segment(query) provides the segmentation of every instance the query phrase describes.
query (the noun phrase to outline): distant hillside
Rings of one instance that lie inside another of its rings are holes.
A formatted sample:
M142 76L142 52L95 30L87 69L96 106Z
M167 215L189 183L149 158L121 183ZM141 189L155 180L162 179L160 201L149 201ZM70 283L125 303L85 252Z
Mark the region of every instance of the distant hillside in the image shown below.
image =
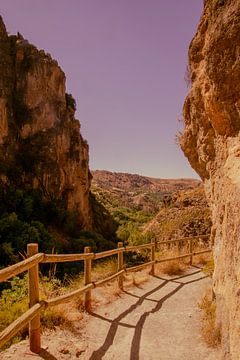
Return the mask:
M121 206L153 213L155 213L163 206L164 200L166 197L181 190L192 189L202 182L195 179L161 179L142 176L136 174L120 173L113 172L102 170L91 171L93 176L92 185L92 191L107 208L112 207Z
M211 227L211 217L204 190L203 185L201 184L192 189L182 190L166 198L165 205L157 214L154 218L144 225L142 229L143 234L152 234L157 240L170 239L177 237L185 237L206 234L210 233Z
M209 233L211 224L210 219L210 214L201 181L193 179L160 179L125 173L114 173L102 170L92 171L93 177L91 191L98 204L102 204L104 208L108 211L118 225L117 234L118 238L125 242L125 244L138 244L147 242L153 238L172 238L176 236L184 236ZM100 218L103 209L99 209L97 218Z

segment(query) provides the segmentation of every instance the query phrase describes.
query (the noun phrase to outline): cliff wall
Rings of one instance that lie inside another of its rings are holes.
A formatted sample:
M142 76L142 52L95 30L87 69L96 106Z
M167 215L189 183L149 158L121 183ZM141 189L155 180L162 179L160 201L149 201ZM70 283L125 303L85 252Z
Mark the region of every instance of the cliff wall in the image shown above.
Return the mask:
M183 113L185 121L185 129L180 140L181 146L190 163L204 181L206 192L211 209L213 225L212 230L212 239L214 243L214 251L215 269L213 279L217 305L217 320L221 326L222 334L223 359L239 359L240 353L240 200L240 61L240 0L205 0L203 12L197 32L190 45L189 52L189 73L192 84L190 92L185 101Z
M32 45L19 34L15 36L8 36L2 19L0 16L0 168L1 180L5 182L13 182L17 185L32 188L39 188L47 199L59 199L63 201L66 209L77 212L79 225L86 230L92 229L92 218L89 200L89 191L91 179L88 164L88 144L82 137L80 133L80 122L74 118L75 108L75 100L65 92L65 75L54 59L48 54Z

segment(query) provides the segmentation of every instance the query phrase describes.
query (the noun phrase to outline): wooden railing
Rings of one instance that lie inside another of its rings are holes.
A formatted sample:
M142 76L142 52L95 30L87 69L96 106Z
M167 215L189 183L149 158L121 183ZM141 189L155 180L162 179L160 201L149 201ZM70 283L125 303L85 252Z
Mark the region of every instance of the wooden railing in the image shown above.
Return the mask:
M211 252L210 248L195 252L193 250L193 241L210 237L208 235L183 238L158 242L152 241L151 243L135 246L124 247L122 242L117 243L119 248L98 253L92 253L90 247L85 247L84 253L78 254L48 254L38 253L38 244L27 244L27 250L28 258L25 260L1 270L0 271L0 282L6 281L10 278L28 270L29 292L29 309L21 316L0 333L0 348L24 327L29 323L29 328L30 350L38 354L41 348L40 335L40 311L46 308L65 303L78 296L85 294L85 308L88 312L91 307L91 292L94 288L99 287L110 281L117 279L119 288L123 290L123 276L125 272L139 271L148 266L151 266L150 274L155 275L155 264L188 257L190 258L190 265L192 265L194 255ZM58 297L40 301L39 290L39 263L52 263L67 262L69 261L84 261L84 287ZM96 281L91 280L92 261L118 254L118 267L116 273L104 279ZM157 249L163 245L189 241L189 252L185 254L174 257L155 259ZM127 268L124 264L123 252L133 252L146 249L150 250L150 256L151 260L143 264Z

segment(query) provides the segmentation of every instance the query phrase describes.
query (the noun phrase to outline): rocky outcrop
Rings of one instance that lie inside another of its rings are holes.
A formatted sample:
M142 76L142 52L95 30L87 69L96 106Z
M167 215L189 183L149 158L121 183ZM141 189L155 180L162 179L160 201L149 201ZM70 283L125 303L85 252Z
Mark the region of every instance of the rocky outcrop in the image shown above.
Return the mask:
M91 177L88 166L88 144L82 137L80 133L80 123L74 116L76 103L73 98L65 92L65 75L57 63L50 55L28 43L19 33L15 36L8 36L3 22L0 17L0 151L0 171L2 181L13 182L21 186L40 189L46 198L63 200L65 209L78 212L78 223L82 228L90 230L92 226L92 218L89 200L89 192Z
M212 230L212 238L214 242L214 257L215 261L214 282L214 288L217 304L217 321L221 324L222 336L223 359L239 359L240 348L240 211L240 81L240 2L236 0L205 0L204 9L197 32L190 45L189 54L189 68L192 84L189 94L185 101L184 108L185 129L180 140L181 146L190 163L204 181L206 191L211 209L213 225Z

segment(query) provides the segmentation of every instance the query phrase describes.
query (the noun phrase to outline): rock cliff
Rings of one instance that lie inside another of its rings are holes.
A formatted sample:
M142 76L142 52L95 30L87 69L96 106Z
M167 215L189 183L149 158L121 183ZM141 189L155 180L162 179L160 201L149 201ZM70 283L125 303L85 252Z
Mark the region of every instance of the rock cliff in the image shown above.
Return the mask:
M211 209L213 225L212 230L212 239L214 243L214 257L215 261L214 282L214 288L217 304L217 320L221 326L222 334L223 359L239 359L240 347L240 209L240 81L240 0L205 0L203 12L197 32L190 45L189 52L189 72L192 84L190 92L185 101L183 113L185 121L185 129L180 140L181 146L190 163L204 181L207 195Z
M63 200L66 210L77 211L79 225L83 228L88 230L92 229L92 218L89 200L89 192L91 177L88 166L88 144L82 137L80 133L80 123L74 116L76 103L74 99L65 92L65 75L54 59L48 54L32 45L19 34L15 36L8 36L2 19L0 16L0 165L1 181L17 183L21 187L40 188L46 198Z

